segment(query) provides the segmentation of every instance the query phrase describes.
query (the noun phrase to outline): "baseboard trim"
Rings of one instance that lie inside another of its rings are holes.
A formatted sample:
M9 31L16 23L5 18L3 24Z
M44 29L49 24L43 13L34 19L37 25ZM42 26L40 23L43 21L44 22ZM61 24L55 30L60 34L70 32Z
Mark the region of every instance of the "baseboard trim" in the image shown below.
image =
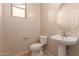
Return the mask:
M0 53L0 56L28 56L28 55L31 51L30 50L26 50L26 51L13 55L12 55L9 53ZM44 53L45 53L49 56L53 56L52 53L48 52L50 51L45 50Z
M16 56L24 56L24 55L28 56L28 53L31 51L28 50L23 52L22 52L15 55Z
M53 56L52 53L48 52L50 51L45 50L44 52L49 56Z
M0 53L0 56L11 56L11 54L9 53Z
M28 50L23 52L22 52L15 55L13 56L28 56L28 54L32 51ZM53 56L52 53L48 52L50 51L45 50L44 53L45 53L49 56Z

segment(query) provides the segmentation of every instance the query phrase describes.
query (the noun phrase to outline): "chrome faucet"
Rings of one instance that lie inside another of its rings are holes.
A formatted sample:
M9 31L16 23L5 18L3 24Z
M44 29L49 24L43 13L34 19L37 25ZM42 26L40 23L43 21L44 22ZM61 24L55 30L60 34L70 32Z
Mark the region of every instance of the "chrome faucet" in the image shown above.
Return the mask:
M62 36L67 37L67 34L64 32L62 32Z

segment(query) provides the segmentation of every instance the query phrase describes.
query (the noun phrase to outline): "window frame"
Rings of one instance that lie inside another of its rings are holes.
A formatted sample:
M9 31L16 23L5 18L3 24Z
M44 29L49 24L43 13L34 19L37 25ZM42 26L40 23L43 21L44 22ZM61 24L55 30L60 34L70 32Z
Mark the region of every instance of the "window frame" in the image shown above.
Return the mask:
M11 16L14 17L21 18L25 18L23 19L27 18L27 11L26 7L27 9L27 5L28 4L24 3L25 7L25 17L15 16L13 16L13 11L12 7L14 7L11 2ZM19 7L14 6L17 8ZM19 5L18 2L17 4Z

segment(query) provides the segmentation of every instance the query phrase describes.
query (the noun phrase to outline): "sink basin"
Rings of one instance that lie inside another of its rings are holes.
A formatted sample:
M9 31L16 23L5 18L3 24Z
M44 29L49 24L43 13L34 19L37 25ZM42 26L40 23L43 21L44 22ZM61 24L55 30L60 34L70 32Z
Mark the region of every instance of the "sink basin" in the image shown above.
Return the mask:
M59 44L66 45L70 45L77 44L75 43L79 40L78 39L77 37L73 37L69 36L65 37L61 35L52 35L51 38L52 39L57 41L58 43Z
M57 41L58 45L58 55L61 56L66 56L66 46L68 45L72 45L77 44L75 43L79 40L78 39L77 37L67 36L67 37L60 35L53 35L52 34L51 39Z

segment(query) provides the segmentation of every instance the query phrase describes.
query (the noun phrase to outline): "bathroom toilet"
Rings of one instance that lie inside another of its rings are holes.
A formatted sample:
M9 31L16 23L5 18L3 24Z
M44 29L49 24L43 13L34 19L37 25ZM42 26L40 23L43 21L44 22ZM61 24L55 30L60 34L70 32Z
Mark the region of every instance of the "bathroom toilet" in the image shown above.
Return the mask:
M43 46L47 44L47 36L42 36L41 34L40 39L40 43L35 43L30 46L30 50L32 51L32 54L30 55L35 56L39 56L43 55L42 49L43 51Z

